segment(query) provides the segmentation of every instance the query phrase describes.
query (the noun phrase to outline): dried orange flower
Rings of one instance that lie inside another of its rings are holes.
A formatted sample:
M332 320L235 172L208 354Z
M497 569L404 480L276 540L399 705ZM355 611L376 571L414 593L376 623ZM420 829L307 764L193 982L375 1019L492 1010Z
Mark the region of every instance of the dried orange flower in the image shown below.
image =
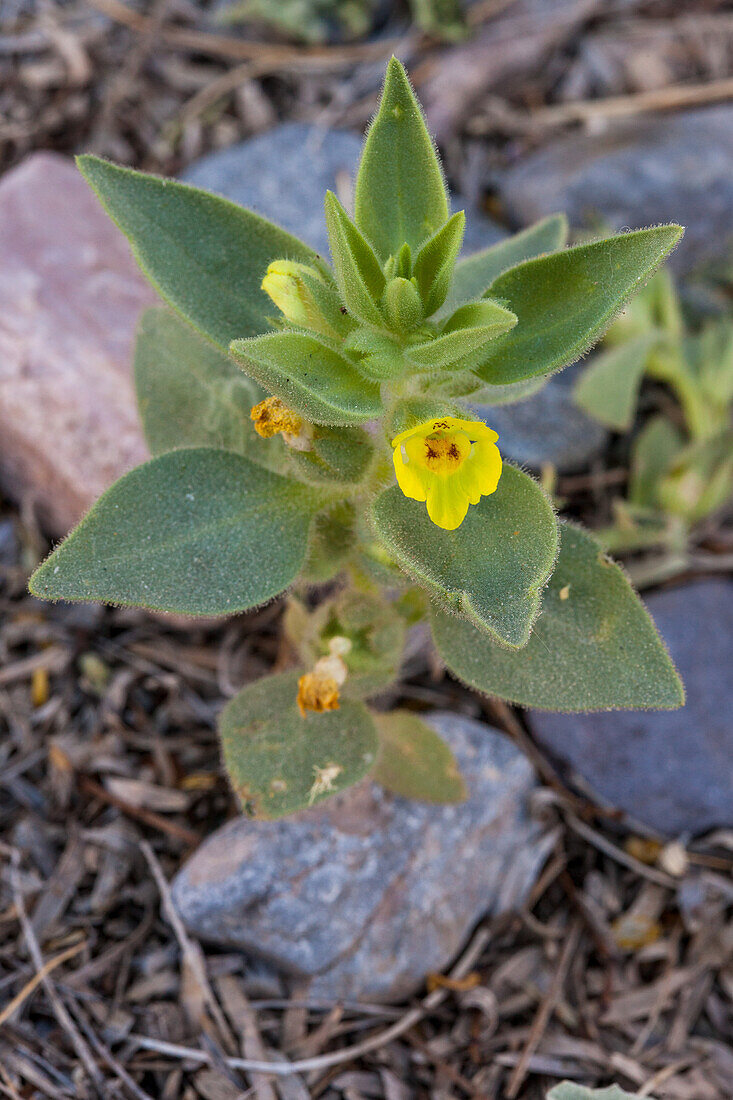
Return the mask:
M291 410L278 397L272 396L255 405L251 410L250 415L256 431L262 438L269 438L279 433L283 433L288 435L299 436L303 427L303 422L300 416Z
M329 655L321 658L317 661L312 671L300 677L298 687L297 703L302 716L309 710L319 713L339 708L339 689L347 678L348 670L343 658L351 649L351 640L336 635L329 643Z
M339 705L339 686L335 679L327 673L315 671L301 675L298 685L297 703L301 714L304 718L308 710L318 713L338 709Z

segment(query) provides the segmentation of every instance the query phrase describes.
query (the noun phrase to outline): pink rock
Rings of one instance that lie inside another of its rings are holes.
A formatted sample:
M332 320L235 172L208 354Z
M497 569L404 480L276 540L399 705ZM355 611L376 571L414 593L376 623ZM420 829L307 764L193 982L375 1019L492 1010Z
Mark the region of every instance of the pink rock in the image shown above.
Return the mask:
M55 535L63 535L119 475L148 457L137 415L131 369L135 329L142 309L158 300L135 266L127 244L69 159L39 152L0 180L0 483L9 497L34 503L46 528Z

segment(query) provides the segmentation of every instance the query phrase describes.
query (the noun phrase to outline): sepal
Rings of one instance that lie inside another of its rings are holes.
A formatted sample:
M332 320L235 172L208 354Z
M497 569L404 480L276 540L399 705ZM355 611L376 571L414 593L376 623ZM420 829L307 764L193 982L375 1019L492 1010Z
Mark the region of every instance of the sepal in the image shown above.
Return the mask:
M326 193L325 206L326 221L332 258L337 282L344 303L349 312L362 322L379 326L384 323L376 303L381 299L385 286L385 277L379 262L370 245L351 220L335 195L330 191Z

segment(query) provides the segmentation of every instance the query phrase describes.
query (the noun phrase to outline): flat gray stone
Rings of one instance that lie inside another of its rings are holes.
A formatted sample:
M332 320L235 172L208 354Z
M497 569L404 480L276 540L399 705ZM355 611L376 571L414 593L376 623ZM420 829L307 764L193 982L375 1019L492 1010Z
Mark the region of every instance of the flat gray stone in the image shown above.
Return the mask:
M499 447L506 457L537 470L546 464L552 464L561 472L571 472L585 467L603 451L609 437L608 432L597 422L588 417L572 401L572 389L579 372L583 369L582 364L568 368L550 379L543 389L531 397L515 404L503 406L474 405L477 415L499 433Z
M733 106L727 104L684 112L645 116L607 127L600 133L575 133L526 156L498 178L498 189L508 213L522 225L554 212L565 210L573 226L594 226L600 216L614 229L635 228L667 222L678 222L687 227L685 237L670 260L677 271L688 271L703 262L729 257L733 228Z
M652 594L645 601L685 683L688 702L678 711L621 712L584 715L566 715L532 712L531 723L536 739L589 784L604 800L639 821L666 835L695 834L717 826L733 827L733 684L730 642L733 635L733 581L705 579Z
M535 785L532 767L511 741L487 725L445 712L431 714L430 723L451 745L470 791L466 802L453 806L435 806L395 797L368 780L320 806L275 822L257 822L241 817L225 825L198 849L173 882L173 899L187 927L199 937L265 958L293 979L309 981L309 994L326 998L398 1000L409 997L419 989L427 972L447 968L478 919L522 904L553 842L528 815L528 798Z
M326 129L298 122L286 122L271 130L228 148L205 156L188 168L182 177L184 181L214 192L255 211L299 237L324 256L329 254L323 207L325 193L328 188L342 196L351 190L363 142L362 136L349 131ZM506 235L502 229L479 212L468 211L467 228L464 251L473 251L495 243ZM460 196L454 196L453 207L458 210L462 203Z

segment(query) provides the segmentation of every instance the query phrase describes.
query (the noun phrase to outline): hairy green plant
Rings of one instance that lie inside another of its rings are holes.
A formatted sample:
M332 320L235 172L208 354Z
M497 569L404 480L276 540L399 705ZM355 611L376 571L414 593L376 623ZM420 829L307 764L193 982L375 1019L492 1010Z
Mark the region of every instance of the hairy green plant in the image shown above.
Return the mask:
M346 39L358 38L368 33L378 10L378 0L276 0L233 0L221 12L220 21L228 23L256 22L272 27L300 41L316 43L327 41L333 34ZM465 33L465 25L460 0L408 0L410 13L416 27L438 39L457 39Z
M440 164L403 67L391 60L379 112L369 130L356 183L354 217L329 193L324 204L333 264L284 231L248 211L194 188L82 156L79 168L130 242L139 264L170 308L148 311L139 329L134 372L143 424L153 458L114 484L30 579L31 592L45 599L92 600L207 616L246 611L289 591L283 631L299 667L248 685L224 709L220 723L225 766L245 811L273 818L319 801L368 774L401 795L452 802L465 794L452 754L431 728L410 712L374 713L367 701L397 680L409 628L429 614L437 647L449 669L477 689L529 706L571 710L681 706L683 687L647 613L626 579L588 534L558 521L543 489L521 469L502 461L497 433L471 416L463 399L515 401L588 349L682 236L679 226L662 226L566 248L566 219L557 215L465 260L458 259L465 215L450 212Z
M680 569L685 568L691 529L731 500L733 493L733 431L730 426L733 403L733 321L729 318L709 320L697 331L686 328L676 288L668 272L659 272L607 331L603 348L576 382L575 402L589 415L618 432L630 431L636 418L640 387L645 377L664 385L676 399L679 412L660 412L649 419L633 440L630 458L630 477L627 498L614 501L615 523L596 534L605 546L616 552L661 547L671 556L670 563Z

